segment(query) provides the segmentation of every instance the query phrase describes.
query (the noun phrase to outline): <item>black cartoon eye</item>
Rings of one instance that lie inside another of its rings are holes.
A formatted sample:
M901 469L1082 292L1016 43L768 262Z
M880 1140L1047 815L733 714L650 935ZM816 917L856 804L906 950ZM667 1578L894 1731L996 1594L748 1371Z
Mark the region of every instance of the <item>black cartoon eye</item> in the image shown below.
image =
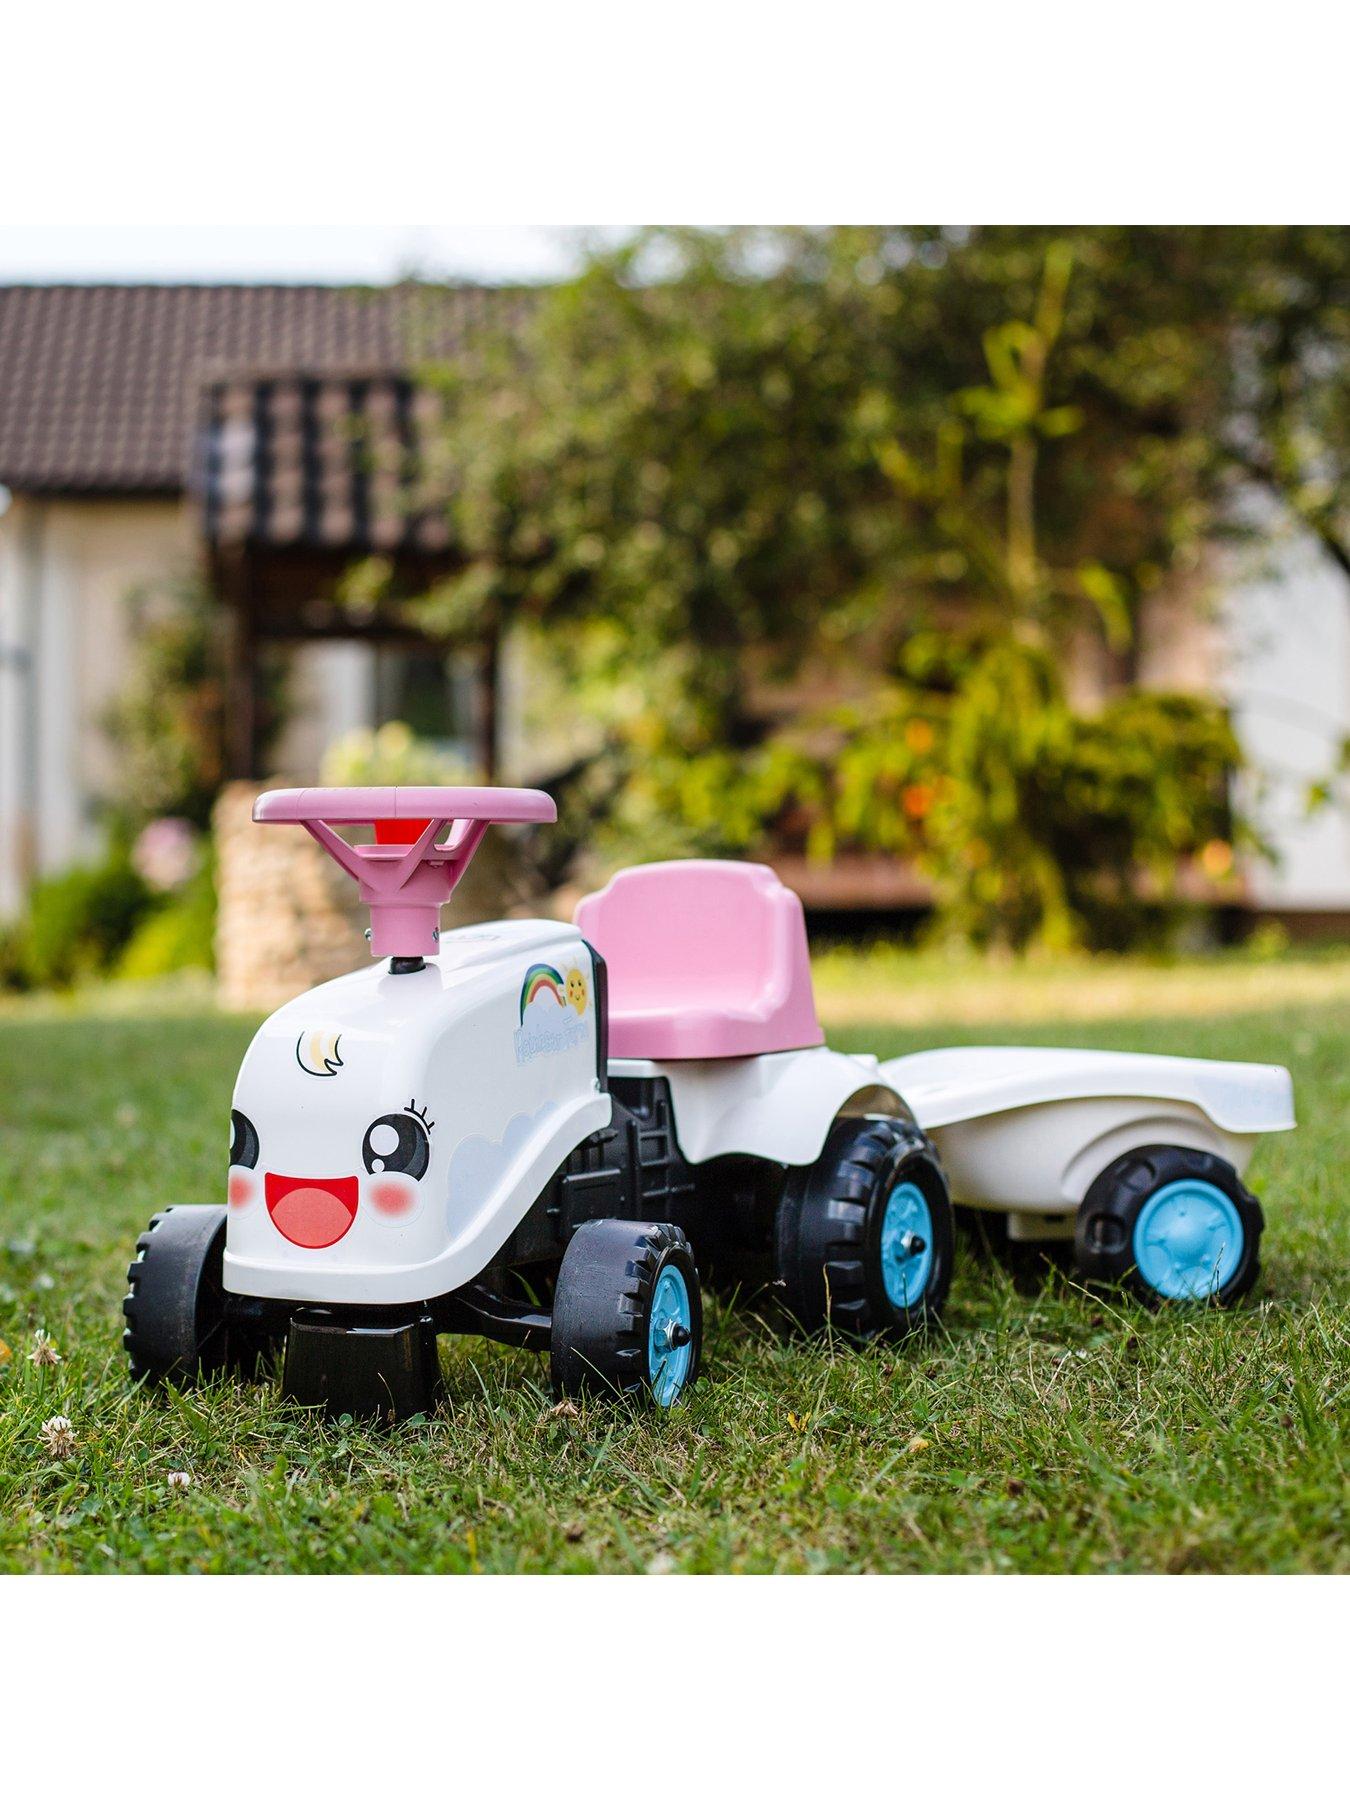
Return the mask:
M429 1139L426 1125L420 1117L406 1113L384 1115L373 1122L366 1132L362 1152L365 1168L369 1174L390 1173L405 1174L419 1181L427 1170L429 1159Z
M258 1133L251 1121L239 1110L231 1110L231 1123L230 1165L246 1168L254 1168L258 1160L260 1147Z

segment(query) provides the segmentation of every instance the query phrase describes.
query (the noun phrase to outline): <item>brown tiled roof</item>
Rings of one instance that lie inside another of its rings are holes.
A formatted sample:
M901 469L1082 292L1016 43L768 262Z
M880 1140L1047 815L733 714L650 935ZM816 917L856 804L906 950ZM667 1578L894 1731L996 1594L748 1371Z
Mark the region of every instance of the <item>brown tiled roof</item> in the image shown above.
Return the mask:
M181 491L188 481L203 384L228 373L328 376L396 375L427 357L452 355L474 324L524 303L520 291L411 284L386 290L301 286L0 286L0 482L17 493L109 493Z

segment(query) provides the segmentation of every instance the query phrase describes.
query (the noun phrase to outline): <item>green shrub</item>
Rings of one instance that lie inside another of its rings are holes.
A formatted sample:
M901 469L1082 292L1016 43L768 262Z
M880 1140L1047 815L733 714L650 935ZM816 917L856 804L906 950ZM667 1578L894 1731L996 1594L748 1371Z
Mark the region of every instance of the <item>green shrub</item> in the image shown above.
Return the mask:
M155 903L149 889L121 850L115 850L101 863L76 867L38 883L32 891L27 917L20 931L18 958L26 984L61 987L104 970L119 953Z
M325 785L339 786L362 785L459 785L472 780L472 774L464 760L452 751L418 736L403 721L390 721L377 729L355 728L328 746L323 758L319 777Z
M635 766L618 805L615 848L626 831L650 854L803 853L824 862L841 851L890 855L910 861L933 881L939 930L982 946L1124 949L1153 941L1175 918L1181 875L1194 862L1214 881L1231 875L1235 844L1253 841L1232 815L1229 789L1242 757L1223 709L1205 698L1125 691L1093 715L1074 711L1048 654L1005 640L974 654L950 683L902 679L880 684L866 703L809 714L744 752L720 746L690 755L671 743Z
M7 990L25 991L31 984L26 952L26 932L22 923L0 926L0 992Z
M131 981L154 980L188 969L214 969L213 947L216 909L216 898L211 869L202 869L174 898L162 904L143 919L119 956L113 972L117 978Z
M111 798L121 818L133 825L160 816L183 817L204 830L225 773L223 758L227 701L226 660L227 614L204 580L193 574L133 589L124 599L130 615L131 667L102 723L117 750ZM259 753L265 759L290 710L285 660L266 645L254 651Z

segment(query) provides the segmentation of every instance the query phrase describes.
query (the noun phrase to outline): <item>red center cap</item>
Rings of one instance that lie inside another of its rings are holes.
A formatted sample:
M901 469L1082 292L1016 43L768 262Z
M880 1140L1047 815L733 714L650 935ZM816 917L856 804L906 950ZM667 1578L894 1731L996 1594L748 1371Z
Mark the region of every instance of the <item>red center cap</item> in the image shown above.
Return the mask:
M265 1178L265 1194L268 1211L276 1227L287 1240L300 1247L316 1249L328 1247L341 1239L353 1223L358 1203L358 1180L353 1176L322 1180L279 1176L269 1172Z

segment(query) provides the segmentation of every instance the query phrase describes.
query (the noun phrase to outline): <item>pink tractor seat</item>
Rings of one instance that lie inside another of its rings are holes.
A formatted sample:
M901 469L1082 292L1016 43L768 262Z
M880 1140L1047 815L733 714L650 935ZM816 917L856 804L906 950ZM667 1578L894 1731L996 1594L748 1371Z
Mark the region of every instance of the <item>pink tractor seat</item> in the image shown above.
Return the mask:
M814 1007L804 915L800 900L764 865L711 860L688 860L649 864L621 871L599 892L585 897L576 908L575 923L607 963L609 1004L609 1051L613 1057L664 1060L749 1056L818 1046L825 1041Z

